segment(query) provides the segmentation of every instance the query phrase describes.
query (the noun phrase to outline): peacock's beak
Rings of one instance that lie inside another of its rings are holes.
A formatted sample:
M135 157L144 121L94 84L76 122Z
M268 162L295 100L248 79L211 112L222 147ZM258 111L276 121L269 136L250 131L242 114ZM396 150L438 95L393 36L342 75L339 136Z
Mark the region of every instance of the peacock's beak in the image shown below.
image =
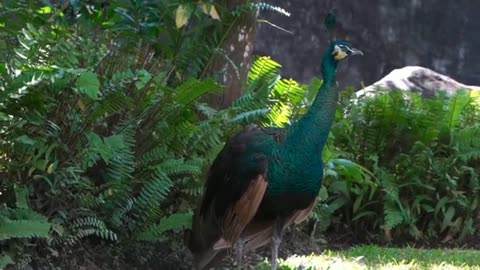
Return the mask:
M352 55L359 55L363 56L364 55L362 51L354 48L349 48L349 54Z

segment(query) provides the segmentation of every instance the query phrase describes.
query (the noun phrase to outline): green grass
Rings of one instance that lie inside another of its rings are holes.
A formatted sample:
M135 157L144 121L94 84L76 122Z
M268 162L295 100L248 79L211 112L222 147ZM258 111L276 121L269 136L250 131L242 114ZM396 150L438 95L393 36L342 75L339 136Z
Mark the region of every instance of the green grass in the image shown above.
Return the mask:
M384 248L376 246L363 246L353 248L349 250L336 252L330 251L326 251L320 255L313 254L308 256L293 256L280 262L279 270L308 269L328 269L332 270L337 269L362 269L450 269L480 270L480 251L470 250L450 249L430 249L398 248ZM257 270L265 270L270 268L270 264L267 261L257 267Z

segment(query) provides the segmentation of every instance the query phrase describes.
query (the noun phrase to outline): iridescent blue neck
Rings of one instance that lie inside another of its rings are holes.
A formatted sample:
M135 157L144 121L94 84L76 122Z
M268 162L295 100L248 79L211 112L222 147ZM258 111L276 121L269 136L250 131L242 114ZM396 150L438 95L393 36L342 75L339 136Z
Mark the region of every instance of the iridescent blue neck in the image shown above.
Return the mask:
M338 98L338 92L335 88L335 83L337 63L332 57L331 50L327 50L322 62L323 83L309 111L296 123L291 126L287 138L285 145L294 147L295 151L301 151L306 154L310 153L315 154L321 154L323 148L326 143L335 115Z

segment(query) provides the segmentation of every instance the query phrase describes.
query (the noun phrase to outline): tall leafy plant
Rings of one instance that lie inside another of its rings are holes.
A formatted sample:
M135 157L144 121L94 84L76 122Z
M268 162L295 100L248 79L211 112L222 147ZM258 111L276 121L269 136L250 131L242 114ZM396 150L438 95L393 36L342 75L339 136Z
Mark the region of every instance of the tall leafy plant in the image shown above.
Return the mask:
M478 144L477 140L479 109L470 92L460 91L450 98L440 91L437 96L431 99L423 99L417 94L398 91L379 91L376 96L352 101L338 112L347 118L338 121L332 132L336 139L335 145L348 152L353 159L374 173L373 184L363 184L356 187L343 188L345 196L333 196L337 200L342 197L349 202L337 210L344 213L342 220L356 230L376 231L383 229L387 238L409 235L415 238L442 238L446 240L456 237L462 238L475 232L478 212L478 156ZM337 185L333 184L327 188L336 190Z

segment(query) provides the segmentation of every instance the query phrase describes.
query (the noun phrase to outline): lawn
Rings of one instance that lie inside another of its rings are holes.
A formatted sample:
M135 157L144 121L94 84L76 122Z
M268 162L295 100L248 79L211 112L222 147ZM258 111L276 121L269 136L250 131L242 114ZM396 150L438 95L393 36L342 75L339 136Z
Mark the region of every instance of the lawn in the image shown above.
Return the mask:
M280 262L279 270L308 269L328 269L332 270L337 269L404 269L468 269L466 270L476 269L480 270L480 251L471 250L449 249L431 249L399 248L384 248L376 246L362 246L343 251L326 251L319 255L314 254L307 256L293 256ZM258 270L264 270L269 269L270 265L266 262L257 267Z

